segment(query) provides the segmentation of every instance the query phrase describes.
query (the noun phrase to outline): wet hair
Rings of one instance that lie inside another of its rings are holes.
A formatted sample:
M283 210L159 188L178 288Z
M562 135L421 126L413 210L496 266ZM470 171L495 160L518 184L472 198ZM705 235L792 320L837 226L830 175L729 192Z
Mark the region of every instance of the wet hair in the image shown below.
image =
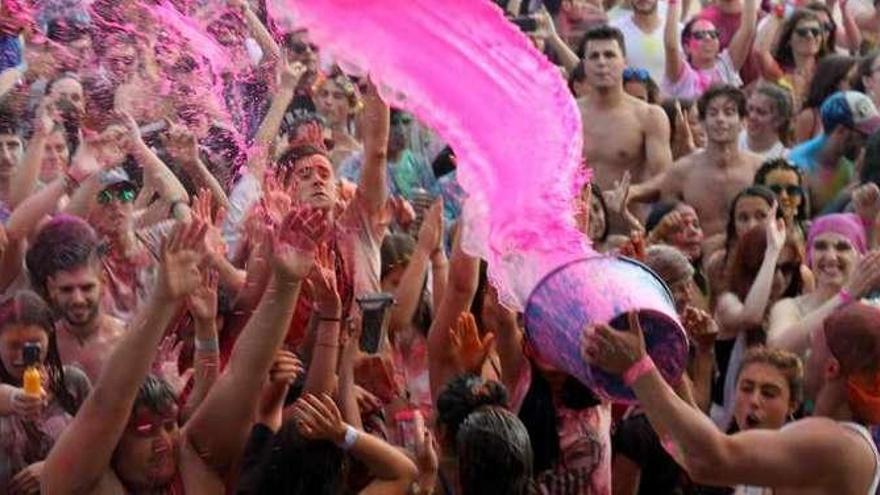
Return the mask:
M658 244L649 247L646 252L645 265L652 269L667 285L671 285L681 281L690 279L694 276L695 270L688 258L679 250L671 246L662 244Z
M447 442L452 442L456 440L460 429L466 418L477 409L484 406L494 406L507 407L508 401L508 394L506 388L501 383L490 380L486 380L480 376L472 374L461 374L451 380L443 387L438 396L436 410L436 420L438 427L442 427Z
M798 185L803 188L802 199L797 212L797 216L795 220L804 232L807 230L804 224L810 217L810 211L809 196L804 186L805 182L801 171L785 158L775 158L764 161L755 174L754 184L764 186L769 188L767 184L767 177L772 171L780 170L794 172L798 178Z
M800 358L792 353L784 350L772 349L762 346L750 348L744 355L737 374L737 381L745 368L753 364L765 364L773 367L779 371L785 378L789 388L790 403L797 406L801 403L803 396L804 369Z
M778 39L778 43L773 51L773 57L783 69L793 69L795 65L794 55L790 43L796 27L800 22L807 20L817 22L822 29L823 43L817 56L817 60L832 52L829 51L827 43L828 34L824 30L822 23L814 9L809 7L796 10L783 24L780 30Z
M290 184L294 176L295 167L298 162L306 158L317 155L322 156L330 161L326 154L323 150L311 145L299 145L291 148L286 151L277 159L276 163L277 169L276 173L280 183L286 185Z
M738 297L741 301L745 301L763 263L767 245L766 230L765 226L755 226L745 233L738 241L731 257L731 262L727 268L728 289ZM794 297L801 294L804 284L799 269L791 274L792 278L781 297L786 298ZM782 249L793 254L792 262L797 264L798 268L804 260L796 239L787 235Z
M415 250L415 241L409 234L398 233L388 235L384 238L380 249L381 257L381 279L385 279L393 269L404 268L409 264L412 255ZM432 315L426 292L427 276L422 285L420 298L411 323L426 335L432 320Z
M789 143L791 136L791 122L794 106L791 92L787 89L776 84L765 82L757 86L754 91L754 94L760 94L770 99L773 103L775 115L781 120L777 130L780 136L780 140L785 144Z
M604 216L604 228L599 237L596 241L601 243L606 241L609 235L610 231L609 212L600 187L594 182L590 182L591 202L594 197L598 201ZM587 206L591 208L592 204Z
M768 206L772 206L773 202L776 201L776 195L768 188L761 185L753 185L745 188L738 193L731 202L729 210L728 220L726 228L726 235L725 246L727 251L725 255L725 263L732 252L733 248L737 241L735 212L736 206L741 199L748 197L756 197L764 199L767 202Z
M11 326L33 326L38 327L45 331L48 337L48 347L44 366L48 373L48 382L47 387L54 395L63 409L71 415L75 415L80 405L74 398L65 385L64 371L57 345L57 340L52 313L47 303L32 291L19 291L0 302L0 333ZM18 380L14 378L0 361L0 381L9 385L19 386Z
M288 495L337 495L344 493L343 489L347 480L348 460L343 451L331 442L324 440L308 440L299 433L295 421L290 420L285 422L271 441L271 448L255 469L242 471L256 477L246 484L254 486L255 490L247 493L282 493ZM242 481L246 478L244 473Z
M48 299L47 280L60 272L73 270L90 265L96 266L98 254L99 240L95 232L87 222L77 217L66 215L57 215L39 231L27 252L25 259L32 287L44 297Z
M819 108L827 97L839 90L839 85L847 76L857 62L855 58L848 56L835 54L831 54L822 58L818 63L815 70L815 74L812 79L802 108Z
M725 84L714 84L700 96L697 102L698 113L701 121L706 119L708 107L712 101L718 98L725 97L731 100L735 103L739 117L744 118L747 114L747 106L745 94L742 90L731 85Z
M880 319L880 310L864 303L856 302L845 306L837 310L826 318L823 327L826 341L831 354L838 360L842 373L847 376L860 373L875 373L880 370L880 327L877 323Z
M618 28L605 24L601 24L587 30L579 44L578 53L579 59L584 59L586 55L587 46L590 41L597 41L612 40L616 41L621 51L622 55L626 56L626 49L624 35Z
M853 89L863 93L867 93L867 89L864 84L863 79L872 76L874 72L873 67L875 62L880 54L880 50L874 50L869 53L860 59L858 65L857 78L853 85Z
M535 493L532 478L533 455L527 429L514 414L500 407L482 407L468 416L462 424L457 436L457 444L459 480L463 495L481 495L489 493L502 493L512 495L523 495Z
M165 380L153 374L148 374L138 390L132 409L133 412L142 407L147 409L153 413L160 414L169 410L177 404L177 398L174 392Z

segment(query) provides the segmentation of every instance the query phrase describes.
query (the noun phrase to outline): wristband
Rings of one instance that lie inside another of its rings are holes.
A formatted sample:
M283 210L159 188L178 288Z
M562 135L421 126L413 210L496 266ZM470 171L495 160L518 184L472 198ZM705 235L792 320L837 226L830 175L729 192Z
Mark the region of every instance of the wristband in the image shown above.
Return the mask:
M838 294L842 301L842 305L846 305L851 303L855 300L850 291L845 288L841 288Z
M219 352L219 343L216 338L208 339L202 339L196 338L194 341L195 350L198 352Z
M622 378L625 385L631 387L639 378L655 369L655 364L649 355L645 354L642 358L625 371Z
M337 445L344 451L348 451L353 447L357 440L360 434L357 429L356 429L350 425L346 425L346 431L343 442Z

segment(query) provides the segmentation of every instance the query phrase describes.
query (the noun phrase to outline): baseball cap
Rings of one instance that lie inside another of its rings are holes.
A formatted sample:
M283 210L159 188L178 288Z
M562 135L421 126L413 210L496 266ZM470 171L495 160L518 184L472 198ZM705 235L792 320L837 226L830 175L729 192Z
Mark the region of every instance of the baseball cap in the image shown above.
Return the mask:
M99 178L102 190L120 184L126 184L136 189L135 183L131 180L129 175L125 169L121 167L116 167L101 172Z
M820 109L821 118L826 134L828 134L840 125L857 130L867 135L871 135L880 128L880 114L873 102L867 95L856 91L839 91L825 99Z

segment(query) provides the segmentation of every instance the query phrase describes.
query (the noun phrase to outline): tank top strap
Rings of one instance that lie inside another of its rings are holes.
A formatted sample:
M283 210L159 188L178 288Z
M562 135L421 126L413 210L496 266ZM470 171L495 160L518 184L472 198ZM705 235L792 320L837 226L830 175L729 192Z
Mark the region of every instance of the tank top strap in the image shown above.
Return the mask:
M874 441L873 438L867 428L859 424L851 422L839 422L842 426L851 430L863 437L870 447L874 458L874 462L875 466L873 479L867 495L875 495L880 484L880 454Z

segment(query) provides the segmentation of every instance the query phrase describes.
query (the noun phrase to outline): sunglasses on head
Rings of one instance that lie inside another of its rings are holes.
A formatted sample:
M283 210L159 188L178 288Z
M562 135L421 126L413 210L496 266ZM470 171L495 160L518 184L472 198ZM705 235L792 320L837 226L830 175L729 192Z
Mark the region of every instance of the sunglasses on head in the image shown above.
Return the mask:
M817 38L823 34L823 29L816 27L803 27L801 28L797 28L794 30L797 35L805 38L811 36Z
M624 82L637 81L643 83L649 81L650 75L646 69L642 68L630 68L625 69L623 73L623 78Z
M773 184L768 186L775 194L779 195L784 191L790 196L799 196L803 194L803 190L801 186L795 185L791 185Z
M120 188L109 188L100 192L97 199L99 204L106 205L111 203L114 199L119 201L124 204L133 202L136 196L135 191L129 187L124 187Z
M719 37L719 32L716 30L702 30L700 31L692 31L690 34L690 38L698 40L706 40L704 39L717 40Z
M318 46L312 43L298 42L293 42L290 47L292 52L296 54L301 55L308 51L317 52L318 50Z

